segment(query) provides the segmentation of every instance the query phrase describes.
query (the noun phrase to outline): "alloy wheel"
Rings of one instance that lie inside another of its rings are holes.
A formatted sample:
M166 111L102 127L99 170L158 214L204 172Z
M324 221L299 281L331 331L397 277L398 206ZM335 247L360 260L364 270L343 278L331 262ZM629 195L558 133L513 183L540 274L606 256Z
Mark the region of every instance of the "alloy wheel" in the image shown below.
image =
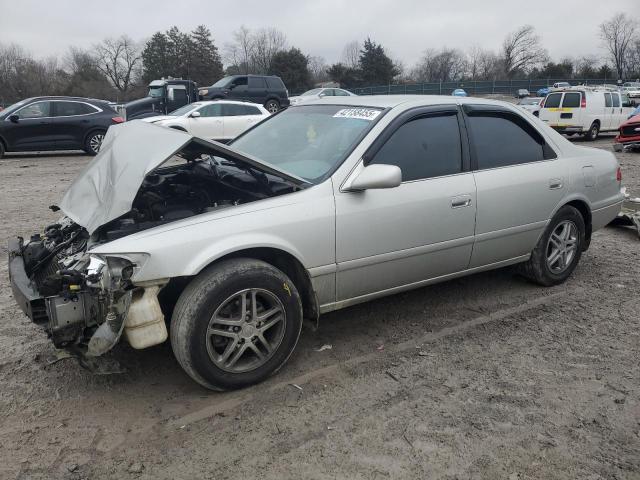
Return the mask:
M209 322L206 343L207 351L211 360L218 368L231 373L240 373L254 370L265 364L277 350L285 334L286 316L284 306L277 296L268 290L253 288L236 292L219 305Z
M100 150L101 144L104 138L104 134L95 134L90 138L89 142L89 146L93 152L97 154Z
M578 229L574 222L568 220L564 220L558 224L551 234L547 244L547 265L550 271L555 274L560 274L566 270L571 264L576 254L578 246Z

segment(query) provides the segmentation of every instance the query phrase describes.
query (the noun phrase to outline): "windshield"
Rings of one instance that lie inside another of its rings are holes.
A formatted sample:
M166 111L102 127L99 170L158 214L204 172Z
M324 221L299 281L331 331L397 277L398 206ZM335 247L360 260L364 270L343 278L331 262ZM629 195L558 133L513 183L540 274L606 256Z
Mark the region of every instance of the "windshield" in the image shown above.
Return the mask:
M193 104L188 104L181 107L169 113L168 115L173 116L181 116L186 114L190 112L201 105L202 104L196 103L191 103Z
M5 109L0 112L0 117L4 117L9 115L30 101L32 99L27 99L20 101L9 106Z
M322 89L318 88L317 89L313 89L305 92L300 95L302 96L307 96L316 95L321 92Z
M150 97L156 98L160 98L164 96L164 86L155 86L149 88L148 95Z
M314 183L318 183L328 176L345 158L380 117L382 110L368 107L350 107L331 105L313 105L290 108L276 115L247 132L232 143L233 148L258 158L278 168Z
M233 80L233 77L224 77L213 84L212 87L220 88L225 87Z
M522 105L533 105L538 104L541 100L541 98L531 97L529 98L527 98L520 100L519 104Z

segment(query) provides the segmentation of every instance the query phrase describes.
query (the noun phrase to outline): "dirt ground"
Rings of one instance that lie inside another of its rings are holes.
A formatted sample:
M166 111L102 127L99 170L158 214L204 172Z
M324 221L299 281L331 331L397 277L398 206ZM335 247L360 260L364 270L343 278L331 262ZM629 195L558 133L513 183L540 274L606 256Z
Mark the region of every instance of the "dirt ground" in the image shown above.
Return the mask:
M598 232L573 277L564 285L547 289L533 286L506 269L480 274L398 295L324 316L318 331L305 330L294 355L279 374L259 386L232 393L211 393L196 385L180 370L168 344L138 352L122 345L114 354L128 369L128 374L93 376L69 359L50 364L53 346L16 306L7 281L6 240L14 234L29 235L58 218L46 208L55 202L89 158L79 155L9 156L0 162L0 479L69 479L98 478L183 479L280 478L331 479L423 478L436 479L640 479L640 243L634 230L610 227ZM618 154L626 185L640 197L640 154ZM593 145L610 150L612 137L605 137Z

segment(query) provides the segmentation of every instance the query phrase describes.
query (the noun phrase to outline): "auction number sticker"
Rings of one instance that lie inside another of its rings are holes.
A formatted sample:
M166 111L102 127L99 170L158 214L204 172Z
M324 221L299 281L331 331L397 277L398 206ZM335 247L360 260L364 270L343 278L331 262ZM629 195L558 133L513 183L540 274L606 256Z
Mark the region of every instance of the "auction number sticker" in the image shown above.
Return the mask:
M365 120L372 121L382 112L379 110L367 108L348 108L339 110L333 117L342 118L352 118Z

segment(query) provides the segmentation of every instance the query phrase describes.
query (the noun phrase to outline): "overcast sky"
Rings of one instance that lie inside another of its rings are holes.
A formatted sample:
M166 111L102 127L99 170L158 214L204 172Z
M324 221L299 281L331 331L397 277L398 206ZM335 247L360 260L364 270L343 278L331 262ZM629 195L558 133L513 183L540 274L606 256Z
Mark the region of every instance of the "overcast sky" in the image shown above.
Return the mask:
M425 48L455 47L464 49L474 44L485 48L497 50L505 34L526 23L532 24L541 36L544 44L555 61L564 56L602 55L598 34L598 25L618 11L625 11L640 19L640 0L565 0L559 1L449 0L323 0L319 1L247 0L235 1L175 0L171 2L142 0L59 0L47 1L25 0L0 0L0 43L19 43L39 58L64 53L70 45L88 47L105 37L126 34L136 40L144 40L156 31L176 25L182 30L190 30L202 23L210 29L219 48L231 40L232 32L243 24L249 28L276 27L286 34L289 44L301 48L306 54L323 56L330 64L339 60L345 43L370 37L384 46L391 57L400 60L408 67L417 61Z

